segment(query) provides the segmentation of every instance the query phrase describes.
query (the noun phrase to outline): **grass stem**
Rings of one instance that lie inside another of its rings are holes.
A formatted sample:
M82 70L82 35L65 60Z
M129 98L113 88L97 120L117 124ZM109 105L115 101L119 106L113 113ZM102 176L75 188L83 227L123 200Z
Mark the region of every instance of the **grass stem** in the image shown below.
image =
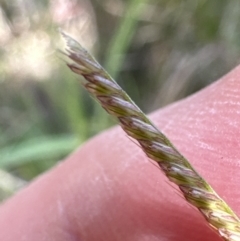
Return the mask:
M78 43L74 39L63 33L63 35L66 40L68 48L66 55L74 62L68 64L69 68L77 74L82 75L87 81L83 83L85 87L98 101L107 112L118 119L123 130L130 136L138 141L142 149L149 158L158 163L158 164L169 180L177 185L185 198L188 202L197 208L207 221L218 233L224 240L233 241L240 240L240 220L223 199L222 200L213 189L197 172L186 159L174 146L166 136L157 129L140 109L135 104L130 98L91 55Z

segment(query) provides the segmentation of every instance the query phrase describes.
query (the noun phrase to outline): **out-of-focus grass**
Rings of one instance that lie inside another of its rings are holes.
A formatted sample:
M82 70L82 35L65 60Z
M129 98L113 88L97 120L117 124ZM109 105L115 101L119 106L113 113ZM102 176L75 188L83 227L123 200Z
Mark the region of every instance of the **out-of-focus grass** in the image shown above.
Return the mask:
M112 77L115 78L120 70L130 43L135 33L135 29L136 29L138 23L139 17L143 11L144 8L149 1L147 0L130 0L126 6L124 15L123 16L120 22L118 27L115 31L115 33L111 39L110 44L108 50L106 54L106 61L105 66L108 70Z
M65 31L73 35L102 62L134 100L147 112L165 105L190 94L200 89L224 74L237 64L240 56L239 43L240 3L231 1L206 0L166 1L107 0L101 1L97 0L87 1L54 0L40 1L35 0L15 2L5 0L0 2L0 168L25 180L29 180L53 166L58 161L62 159L83 142L95 134L115 123L88 96L78 83L77 78L65 66L59 55L55 50L62 47L57 29L60 27Z

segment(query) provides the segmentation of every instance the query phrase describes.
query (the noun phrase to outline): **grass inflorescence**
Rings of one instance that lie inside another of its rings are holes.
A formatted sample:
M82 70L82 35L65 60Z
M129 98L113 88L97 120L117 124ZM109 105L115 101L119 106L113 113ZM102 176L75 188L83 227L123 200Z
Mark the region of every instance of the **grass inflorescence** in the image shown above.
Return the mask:
M196 171L186 159L173 145L164 134L160 132L122 89L101 66L80 44L70 37L63 33L63 35L66 40L68 48L66 54L74 63L68 63L69 68L77 74L82 75L87 82L83 82L85 87L98 101L107 112L118 119L122 128L128 135L138 141L142 149L149 158L157 163L168 178L171 181L177 185L187 201L199 210L211 227L213 227L224 240L233 241L240 240L240 220L227 204L217 194L213 189Z

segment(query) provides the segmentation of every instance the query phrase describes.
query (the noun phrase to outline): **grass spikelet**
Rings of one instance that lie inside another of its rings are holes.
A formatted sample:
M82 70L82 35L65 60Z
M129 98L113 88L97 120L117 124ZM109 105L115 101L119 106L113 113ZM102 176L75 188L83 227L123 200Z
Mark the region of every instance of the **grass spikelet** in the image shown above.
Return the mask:
M117 118L124 131L130 136L138 141L142 149L148 157L158 163L158 164L169 180L177 185L185 198L188 202L197 208L207 221L218 233L224 240L233 241L240 241L240 220L227 204L217 194L213 189L194 169L191 165L172 144L164 134L159 131L121 88L109 75L94 58L73 39L64 33L62 33L67 43L68 49L66 55L74 62L68 64L69 68L75 73L83 76L86 81L83 85L98 101L106 111Z

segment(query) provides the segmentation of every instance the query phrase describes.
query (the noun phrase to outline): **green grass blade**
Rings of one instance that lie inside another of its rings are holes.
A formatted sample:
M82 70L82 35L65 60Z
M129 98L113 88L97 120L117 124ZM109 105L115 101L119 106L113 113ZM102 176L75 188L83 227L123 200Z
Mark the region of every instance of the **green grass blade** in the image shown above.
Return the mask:
M106 61L105 66L108 70L111 75L114 79L116 77L120 69L124 59L125 55L124 55L130 43L135 32L136 26L137 25L139 16L142 12L144 8L144 4L148 2L148 0L130 0L127 6L126 7L126 12L123 17L119 25L119 27L111 40L109 49L108 50L106 56Z
M51 136L35 138L31 140L26 141L17 145L16 144L11 146L6 147L0 150L0 168L6 168L19 166L31 162L36 161L56 159L65 157L67 155L77 147L79 143L79 139L77 137L68 135L64 135L62 136Z

